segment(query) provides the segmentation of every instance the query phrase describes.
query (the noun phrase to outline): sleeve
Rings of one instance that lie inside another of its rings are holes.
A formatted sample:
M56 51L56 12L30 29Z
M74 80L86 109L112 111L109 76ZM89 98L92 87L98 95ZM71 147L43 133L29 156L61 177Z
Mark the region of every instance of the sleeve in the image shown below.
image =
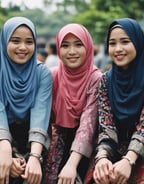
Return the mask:
M0 140L4 140L5 139L10 141L11 143L12 139L9 129L7 117L4 105L3 106L2 102L0 102Z
M53 82L52 75L49 69L45 66L43 66L43 70L41 72L40 84L38 92L36 98L35 104L33 108L31 110L30 127L29 138L29 142L33 142L31 141L42 143L47 149L49 146L48 130L49 124L51 110L52 100L52 86Z
M132 136L128 149L129 150L133 151L139 155L144 158L144 108L143 106L141 113L139 122L137 126L136 125L136 130Z
M80 123L79 128L78 128L76 133L75 138L72 144L71 151L74 151L79 153L87 157L90 157L93 149L93 139L94 135L97 125L97 108L98 90L99 82L102 74L100 74L102 73L97 71L93 73L90 80L88 84L87 91L87 100L86 105L83 111L80 119Z
M114 121L112 110L110 104L110 102L108 96L107 82L106 79L105 74L104 74L101 80L100 84L99 93L98 104L99 122L99 130L98 145L100 146L101 144L105 145L109 145L110 147L114 146L117 147L118 139L117 134L117 130Z

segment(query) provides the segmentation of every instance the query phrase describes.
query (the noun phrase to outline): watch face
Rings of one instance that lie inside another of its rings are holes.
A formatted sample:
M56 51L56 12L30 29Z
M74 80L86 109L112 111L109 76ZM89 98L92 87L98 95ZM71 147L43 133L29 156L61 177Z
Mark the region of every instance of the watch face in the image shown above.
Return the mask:
M43 160L42 155L39 159L42 164Z

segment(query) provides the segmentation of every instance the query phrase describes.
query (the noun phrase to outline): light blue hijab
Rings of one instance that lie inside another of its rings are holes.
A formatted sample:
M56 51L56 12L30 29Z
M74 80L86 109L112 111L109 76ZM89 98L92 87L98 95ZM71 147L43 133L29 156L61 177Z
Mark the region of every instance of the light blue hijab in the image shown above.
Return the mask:
M30 108L33 107L35 101L35 97L37 92L38 86L38 79L39 75L37 71L36 46L36 33L34 25L29 19L22 17L13 17L6 21L2 29L0 41L0 99L4 105L5 107L9 122L18 119L22 119L26 118ZM24 64L18 64L14 62L13 61L9 56L7 52L7 47L9 40L11 37L16 28L20 26L21 25L26 25L32 32L34 38L35 46L35 50L33 56Z

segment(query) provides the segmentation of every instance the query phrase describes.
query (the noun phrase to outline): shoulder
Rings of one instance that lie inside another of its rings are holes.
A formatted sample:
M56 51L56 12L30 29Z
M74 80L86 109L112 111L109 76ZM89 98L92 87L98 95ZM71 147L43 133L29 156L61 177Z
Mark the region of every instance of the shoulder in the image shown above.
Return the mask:
M95 83L99 83L100 80L102 76L102 72L97 68L95 68L91 74L88 81L88 85L94 85Z
M37 62L37 67L39 77L40 75L40 79L42 79L47 78L52 79L52 73L50 69L44 64L40 62Z
M107 72L103 73L103 74L100 81L100 88L107 89L107 84L108 86L107 81L107 77L106 79Z
M54 67L53 67L50 69L52 74L53 79L57 78L58 74L58 67L56 66Z

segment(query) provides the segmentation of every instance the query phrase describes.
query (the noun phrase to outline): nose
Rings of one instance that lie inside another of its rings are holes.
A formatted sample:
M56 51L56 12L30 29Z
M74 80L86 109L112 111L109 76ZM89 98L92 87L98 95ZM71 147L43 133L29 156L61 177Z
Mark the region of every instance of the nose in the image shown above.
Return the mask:
M117 43L119 44L116 44L115 49L115 51L121 51L122 49L122 48L121 44Z
M69 49L69 54L75 54L76 51L74 46L71 46Z
M24 50L26 49L26 44L25 43L21 43L19 46L19 49Z

